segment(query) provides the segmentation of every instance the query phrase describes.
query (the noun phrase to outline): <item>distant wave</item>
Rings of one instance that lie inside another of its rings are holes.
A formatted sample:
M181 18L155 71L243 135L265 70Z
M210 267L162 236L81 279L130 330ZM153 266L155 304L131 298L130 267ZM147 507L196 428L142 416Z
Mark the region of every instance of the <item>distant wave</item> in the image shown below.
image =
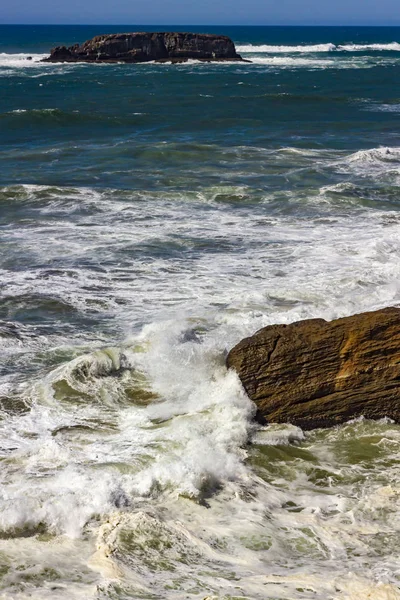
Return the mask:
M338 52L339 51L357 52L362 51L391 51L400 52L400 43L396 42L385 44L364 44L366 45L349 44L337 47Z
M261 65L278 68L287 69L307 68L312 70L317 69L353 69L370 68L383 62L379 59L375 60L369 59L361 56L350 58L346 60L335 60L330 54L329 57L309 57L298 56L294 57L286 56L251 56L251 63L254 65Z
M306 67L315 68L328 68L337 66L337 63L333 60L325 59L278 57L261 57L251 58L252 64L265 65L276 67L302 68Z
M393 51L400 52L400 43L396 42L385 44L353 44L337 45L330 43L315 45L308 45L286 46L281 45L277 46L271 45L254 45L250 44L246 45L237 45L236 48L239 53L269 53L273 54L284 53L315 53L338 52L382 51Z
M383 112L396 113L400 113L400 103L396 103L394 104L371 104L364 109L364 110L372 112Z
M362 150L355 153L347 157L347 161L350 163L359 163L363 164L368 163L380 164L382 163L391 164L400 162L400 147L380 147L367 150Z
M297 53L326 52L331 51L336 49L336 45L329 43L327 44L314 45L306 46L302 45L298 46L284 46L262 45L254 45L250 44L246 45L237 45L236 48L238 52L247 53L292 53L296 52Z
M35 65L48 55L46 54L38 54L16 53L10 53L12 54L4 53L0 53L0 67L10 67L21 66L26 67Z

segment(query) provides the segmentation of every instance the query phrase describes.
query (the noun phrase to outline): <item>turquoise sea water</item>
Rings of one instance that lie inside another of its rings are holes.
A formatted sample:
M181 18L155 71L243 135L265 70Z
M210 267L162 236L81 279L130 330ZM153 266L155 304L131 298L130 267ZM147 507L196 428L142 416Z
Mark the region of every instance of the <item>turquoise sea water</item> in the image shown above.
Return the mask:
M260 428L252 423L254 409L233 373L226 373L223 356L237 341L265 325L313 317L331 318L400 303L400 86L400 28L190 27L175 29L228 34L249 63L104 65L40 63L53 45L80 43L98 34L151 28L127 26L0 26L0 595L6 599L146 599L399 600L399 426L389 422L357 421L335 429L305 433L289 425Z

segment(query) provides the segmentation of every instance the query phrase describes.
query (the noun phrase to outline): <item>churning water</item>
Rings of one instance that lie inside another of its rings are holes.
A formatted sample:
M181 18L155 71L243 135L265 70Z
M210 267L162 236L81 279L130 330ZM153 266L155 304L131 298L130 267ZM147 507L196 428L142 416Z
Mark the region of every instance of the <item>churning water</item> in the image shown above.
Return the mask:
M225 28L249 63L161 65L42 64L38 61L56 44L83 41L103 31L93 27L1 27L0 54L0 353L0 595L7 600L147 599L348 600L399 600L400 427L390 422L355 421L338 428L305 433L289 424L262 428L253 422L254 409L234 373L225 371L225 354L237 341L265 325L313 317L331 318L400 303L400 141L399 126L400 28Z

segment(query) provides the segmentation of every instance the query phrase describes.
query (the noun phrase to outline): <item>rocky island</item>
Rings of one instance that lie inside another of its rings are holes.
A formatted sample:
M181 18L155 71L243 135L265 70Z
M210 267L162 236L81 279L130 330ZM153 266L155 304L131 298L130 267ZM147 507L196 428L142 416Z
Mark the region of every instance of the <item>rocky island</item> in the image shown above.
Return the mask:
M272 325L260 330L252 336L243 340L227 355L227 366L236 370L247 393L257 406L259 420L263 423L291 423L306 429L333 426L361 416L372 419L388 417L400 423L400 308L392 307L372 312L363 313L329 322L322 319L312 319L285 325Z
M151 61L180 63L192 59L203 61L239 61L244 59L236 52L235 45L229 37L221 35L190 33L158 32L137 32L135 33L109 34L97 36L81 45L77 44L69 47L61 46L52 49L49 57L42 60L46 62L113 62L136 63Z

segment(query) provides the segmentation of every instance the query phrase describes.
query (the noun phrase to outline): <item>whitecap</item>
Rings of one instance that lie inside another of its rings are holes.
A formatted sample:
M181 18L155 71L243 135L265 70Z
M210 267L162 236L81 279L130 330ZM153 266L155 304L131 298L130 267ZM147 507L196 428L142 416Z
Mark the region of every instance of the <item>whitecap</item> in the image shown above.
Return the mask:
M400 103L394 103L392 104L371 104L365 107L363 110L367 111L376 112L399 113L400 113Z
M284 57L257 57L251 57L252 64L283 68L314 68L321 69L319 68L340 67L339 63L333 60L325 59L302 58Z
M308 45L288 46L280 45L276 46L272 45L252 45L254 44L237 45L236 48L239 53L271 53L275 54L282 53L319 53L330 52L336 49L335 45L331 43L326 44Z
M348 44L340 45L336 48L340 51L352 52L373 51L383 52L384 51L400 52L400 43L396 42L384 44Z
M12 53L11 54L5 53L0 53L0 67L17 67L19 68L38 67L41 60L49 56L45 54L40 54ZM40 64L43 66L43 63Z
M396 42L382 44L350 44L336 45L332 43L317 44L311 45L269 45L263 44L259 45L247 44L239 44L235 47L239 53L256 54L265 53L278 54L283 53L287 54L294 53L303 53L308 54L313 53L346 52L359 52L366 51L368 52L375 51L379 52L390 51L400 52L400 43Z
M362 57L351 59L340 60L338 55L330 55L329 58L296 57L288 56L256 56L249 57L253 65L262 65L285 69L305 68L314 69L348 69L371 68L378 63L383 64L379 59L373 60Z

